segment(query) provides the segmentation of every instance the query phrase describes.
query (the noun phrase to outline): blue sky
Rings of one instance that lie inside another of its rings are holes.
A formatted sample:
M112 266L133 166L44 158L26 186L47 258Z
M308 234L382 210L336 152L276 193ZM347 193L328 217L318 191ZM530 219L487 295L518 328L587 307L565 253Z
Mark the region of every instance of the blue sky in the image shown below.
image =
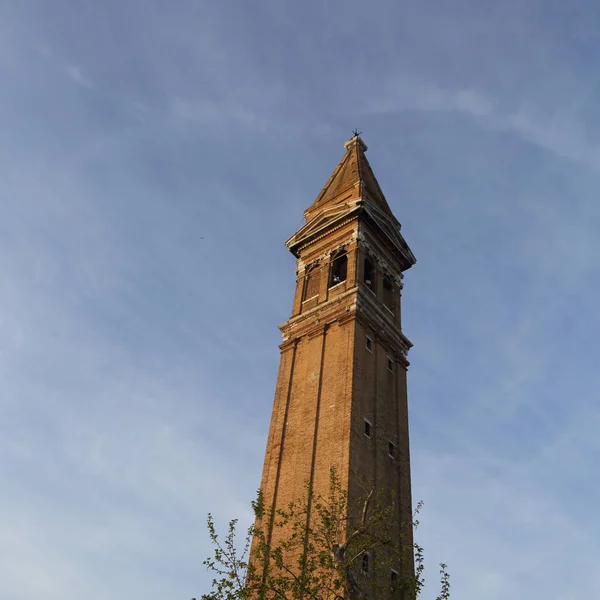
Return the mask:
M598 6L592 2L534 1L269 1L113 0L77 2L4 1L0 9L0 597L10 600L188 599L207 590L205 514L212 510L220 524L234 516L249 519L248 504L259 482L278 363L279 324L290 315L295 262L284 246L343 154L343 144L357 126L369 147L368 158L419 262L405 277L403 325L412 342L409 388L414 499L425 502L418 539L425 548L430 583L435 583L437 562L449 563L455 599L468 600L579 598L600 596L600 486L599 342L600 111ZM435 598L435 584L423 597Z

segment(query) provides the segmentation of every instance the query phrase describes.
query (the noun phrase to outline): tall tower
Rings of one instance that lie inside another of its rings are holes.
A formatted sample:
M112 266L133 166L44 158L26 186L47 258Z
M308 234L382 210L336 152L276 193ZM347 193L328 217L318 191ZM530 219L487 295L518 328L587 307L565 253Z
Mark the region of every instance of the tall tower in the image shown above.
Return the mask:
M391 491L395 499L397 527L410 521L412 517L406 380L408 363L406 356L411 344L401 330L401 296L403 272L415 264L415 258L400 232L400 224L393 214L365 156L367 147L358 134L345 144L346 153L313 204L304 213L307 222L285 244L297 259L297 281L291 317L280 328L282 333L281 358L263 471L261 487L266 505L282 507L304 495L306 482L310 482L316 493L328 493L330 468L335 467L344 489L348 490L349 507L363 493L362 480L373 482L376 488ZM266 535L279 535L272 528Z

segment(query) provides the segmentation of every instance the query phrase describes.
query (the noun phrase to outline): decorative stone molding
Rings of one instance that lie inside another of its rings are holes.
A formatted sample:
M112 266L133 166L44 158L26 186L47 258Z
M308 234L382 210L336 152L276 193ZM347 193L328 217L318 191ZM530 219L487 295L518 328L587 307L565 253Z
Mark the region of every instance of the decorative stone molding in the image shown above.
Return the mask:
M332 232L336 231L342 228L353 221L355 218L353 215L351 218L345 219L335 226L327 229L321 234L313 238L308 242L304 244L299 246L297 250L299 256L305 249L314 244L314 243L330 236Z

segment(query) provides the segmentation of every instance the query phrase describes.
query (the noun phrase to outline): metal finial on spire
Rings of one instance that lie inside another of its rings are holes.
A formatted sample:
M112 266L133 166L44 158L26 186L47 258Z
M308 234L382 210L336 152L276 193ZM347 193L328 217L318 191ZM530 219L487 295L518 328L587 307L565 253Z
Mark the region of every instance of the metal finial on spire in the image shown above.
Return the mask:
M344 144L344 147L348 150L353 147L357 146L361 148L363 152L366 152L368 147L364 142L360 136L363 132L359 132L356 128L353 131L353 137Z

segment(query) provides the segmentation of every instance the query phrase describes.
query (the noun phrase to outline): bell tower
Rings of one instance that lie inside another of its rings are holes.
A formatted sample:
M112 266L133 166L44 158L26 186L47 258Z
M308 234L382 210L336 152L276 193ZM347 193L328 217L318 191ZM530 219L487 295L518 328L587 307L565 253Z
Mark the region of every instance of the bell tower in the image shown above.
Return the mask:
M315 201L304 213L306 223L285 244L297 260L297 280L291 317L280 327L282 333L281 358L265 458L261 487L266 505L282 507L303 496L308 481L316 492L328 493L330 467L335 467L344 489L348 490L349 504L364 493L360 478L393 494L399 536L400 524L411 522L412 512L407 400L407 353L412 345L402 332L401 297L403 273L417 261L400 232L400 224L391 211L365 155L368 147L357 134L345 144L345 154Z

